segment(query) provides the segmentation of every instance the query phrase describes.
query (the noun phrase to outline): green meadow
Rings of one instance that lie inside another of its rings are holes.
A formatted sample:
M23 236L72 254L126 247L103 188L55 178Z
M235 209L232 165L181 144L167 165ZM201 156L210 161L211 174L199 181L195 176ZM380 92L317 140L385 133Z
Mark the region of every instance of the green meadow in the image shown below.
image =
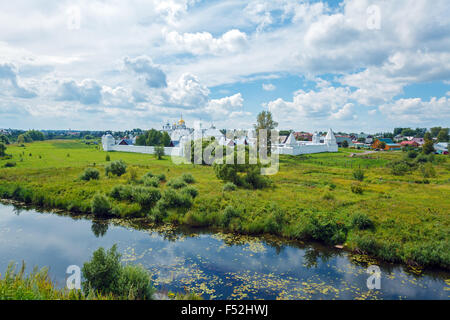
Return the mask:
M108 153L111 162L106 161L107 154L97 146L84 144L78 141L46 141L27 144L23 147L11 144L6 151L13 159L0 160L0 198L8 198L48 208L70 211L74 214L90 214L92 200L98 192L104 195L122 218L154 219L153 210L128 201L111 197L111 190L118 185L129 186L138 185L140 178L150 171L153 175L164 174L166 178L157 188L163 193L170 188L166 182L179 177L184 173L190 173L196 181L192 185L199 193L187 207L172 207L158 220L166 223L202 227L244 234L272 234L289 239L324 242L331 246L342 245L345 249L367 254L386 261L405 263L411 265L450 269L450 163L447 156L436 156L432 164L435 174L425 178L418 168L403 175L393 175L390 167L391 163L405 158L406 152L383 152L367 154L348 149L341 149L338 153L280 157L280 171L275 175L270 177L272 184L269 188L254 190L239 188L235 190L224 189L225 183L217 178L212 167L197 165L174 165L168 155L159 161L152 155L112 152ZM105 175L105 167L115 160L123 160L127 165L127 173L121 176ZM100 179L85 181L79 178L86 168L97 168L100 172ZM363 181L357 181L353 174L356 169L361 169L365 175ZM5 167L6 162L16 162L14 167Z

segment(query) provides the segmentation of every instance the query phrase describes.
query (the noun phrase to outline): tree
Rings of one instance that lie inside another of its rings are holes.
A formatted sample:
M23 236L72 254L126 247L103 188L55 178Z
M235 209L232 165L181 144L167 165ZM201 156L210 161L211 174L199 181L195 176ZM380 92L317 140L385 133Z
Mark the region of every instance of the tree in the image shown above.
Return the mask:
M158 160L161 160L165 154L164 147L165 146L156 146L155 149L155 154Z
M0 142L0 157L2 157L6 155L6 145L4 143Z
M264 146L265 149L267 145L267 154L270 154L271 150L271 130L273 130L278 126L277 122L273 120L272 113L269 111L263 111L257 115L257 124L254 125L256 131L258 143L258 147L263 146ZM267 130L267 139L263 139L267 141L260 141L260 139L259 130Z
M449 128L444 128L446 129L441 129L437 137L438 142L448 142L449 140Z
M401 134L404 136L415 136L416 132L416 131L410 128L406 128L402 130Z
M442 128L443 127L432 127L434 128L430 128L430 132L432 137L437 137Z
M422 153L427 155L434 152L434 144L432 139L431 136L430 132L427 132L424 138L425 142L422 147Z
M341 145L342 145L343 148L348 148L349 145L347 140L344 140Z
M432 140L432 134L430 132L426 132L424 136L424 140Z

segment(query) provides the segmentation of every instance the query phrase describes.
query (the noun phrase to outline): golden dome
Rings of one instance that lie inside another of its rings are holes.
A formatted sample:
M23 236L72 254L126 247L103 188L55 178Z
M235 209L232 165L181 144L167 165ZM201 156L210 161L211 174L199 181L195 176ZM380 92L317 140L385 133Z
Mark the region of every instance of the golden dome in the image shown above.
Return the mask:
M186 122L182 119L181 118L178 122L179 125L184 125L185 123Z

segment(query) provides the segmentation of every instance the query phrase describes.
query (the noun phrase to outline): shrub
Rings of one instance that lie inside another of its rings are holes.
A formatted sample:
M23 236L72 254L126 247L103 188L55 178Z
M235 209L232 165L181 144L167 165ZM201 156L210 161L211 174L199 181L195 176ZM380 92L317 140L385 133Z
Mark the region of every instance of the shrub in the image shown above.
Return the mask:
M303 228L302 232L303 236L309 237L315 240L320 241L331 244L341 243L345 242L347 234L347 229L343 223L339 223L333 215L329 213L313 213L306 215L305 220L303 224Z
M86 168L82 175L80 177L81 180L89 181L92 180L98 180L100 177L100 173L97 169L93 168Z
M191 195L184 192L179 193L172 189L166 189L162 194L161 199L157 203L151 213L153 218L157 222L161 222L167 215L167 211L170 209L181 209L185 210L189 209L192 205L192 199Z
M325 191L322 197L322 199L329 201L334 200L335 200L335 197L331 192L327 191L326 193Z
M241 211L231 206L227 206L224 210L222 214L222 220L221 222L222 226L226 227L229 226L230 223L232 219L237 218L241 216Z
M352 227L354 227L360 230L364 230L373 228L374 226L374 224L367 214L363 213L356 213L352 215L351 219L351 223Z
M353 176L356 180L361 181L365 180L364 179L364 171L361 169L357 169L353 171Z
M418 152L414 150L409 150L407 154L407 157L410 159L416 159L418 155Z
M9 161L5 163L4 167L7 168L14 167L16 166L16 162L10 161Z
M410 171L410 167L404 162L399 162L392 165L391 172L392 174L398 176L402 176L404 175Z
M103 248L100 248L94 252L90 261L84 263L82 270L83 276L85 280L83 283L83 289L87 295L91 289L104 294L112 293L116 295L119 291L118 284L119 277L120 279L122 267L120 263L120 259L121 255L117 252L117 245L113 245L111 249L106 252Z
M184 180L180 178L175 178L177 179L172 179L167 183L167 187L168 186L174 189L180 189L186 187L187 185Z
M2 142L0 142L0 157L2 157L6 155L6 145Z
M189 186L187 187L182 189L181 192L182 193L187 194L193 198L196 198L198 195L198 191L195 187L191 186Z
M159 178L155 176L156 177L150 177L152 178L147 177L143 178L143 182L145 186L154 187L156 188L159 187L160 182Z
M181 177L182 180L188 184L190 184L195 183L195 179L194 178L191 174L187 173L184 173Z
M424 178L432 178L436 177L436 172L432 164L433 163L428 163L421 165L419 168L421 173Z
M269 214L266 218L264 222L264 232L275 234L281 234L281 231L285 222L285 213L277 204L273 203L268 207Z
M104 217L109 215L111 210L111 205L108 199L108 198L103 195L99 194L96 194L93 199L91 205L91 212L96 216L100 217Z
M132 188L132 195L133 201L134 201L138 203L143 207L150 207L154 205L161 197L161 193L158 189L154 188L149 188L136 187Z
M114 175L120 176L126 173L127 166L122 160L119 160L111 162L109 165L108 164L105 168L105 172L107 176L110 173Z
M110 162L111 159L109 154L107 154L105 158L106 163L107 162Z
M138 266L127 265L122 267L120 276L118 280L118 295L126 299L131 300L139 299L140 300L151 300L156 290L152 287L150 277L148 271L143 268L144 267Z
M155 176L159 179L159 181L163 182L166 181L166 177L165 174L162 173Z
M231 191L235 191L237 188L235 184L231 182L226 183L223 187L223 191L226 192Z
M358 183L353 183L351 186L351 191L356 194L363 194L363 190L362 186Z
M421 154L417 156L415 161L418 163L424 163L428 162L428 157L422 154Z
M114 186L110 193L110 196L115 199L118 200L132 200L132 187L127 185L117 185L115 186Z
M146 270L139 266L122 266L120 262L121 255L117 251L117 247L115 244L111 249L106 252L102 247L94 252L90 261L84 263L82 270L83 276L85 280L83 283L83 288L86 294L91 290L104 294L111 294L122 299L151 299L155 290L152 286L150 280L150 276Z
M260 172L260 168L258 167L252 167L247 173L244 178L244 185L248 188L258 189L262 189L268 187L270 184L270 180L266 177L261 175Z

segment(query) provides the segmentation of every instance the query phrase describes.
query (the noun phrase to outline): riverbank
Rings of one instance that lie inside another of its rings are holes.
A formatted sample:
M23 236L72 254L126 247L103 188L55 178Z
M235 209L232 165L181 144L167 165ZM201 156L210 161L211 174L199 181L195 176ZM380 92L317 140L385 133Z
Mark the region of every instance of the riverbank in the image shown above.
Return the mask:
M49 274L60 289L64 286L67 276L66 270L69 265L83 266L84 262L90 260L95 250L100 247L107 249L117 243L122 265L142 265L152 276L152 282L157 291L163 294L158 299L174 298L172 292L185 292L185 287L206 299L244 300L249 299L307 299L312 300L351 299L444 299L448 298L449 272L422 270L376 261L364 255L350 254L342 250L330 249L318 243L287 242L272 236L243 236L236 234L212 232L205 229L177 228L169 225L155 226L122 219L94 220L87 216L62 215L33 209L0 204L0 270L6 270L9 261L27 261L27 273L34 266L48 266ZM374 264L380 266L382 282L382 290L368 290L367 285L367 267Z
M110 153L111 160L123 160L128 166L128 172L122 176L104 176L104 167L109 163L104 159L107 154L93 147L74 142L54 141L30 144L23 148L12 146L7 149L17 163L16 167L0 169L0 196L51 209L68 210L74 214L90 213L92 197L98 192L108 195L116 185L133 185L133 176L139 178L148 172L165 175L167 181L178 177L187 172L193 175L198 195L192 202L190 208L172 210L163 220L168 223L196 227L212 227L243 234L272 234L289 239L309 241L314 240L322 241L330 246L341 245L348 250L363 252L386 261L431 267L450 268L449 224L450 200L450 174L448 162L438 162L434 165L436 176L425 181L418 170L399 177L392 175L388 164L405 156L401 152L376 154L368 159L347 157L352 152L345 150L335 154L321 154L299 157L281 156L280 161L280 172L271 178L274 187L261 190L238 189L234 191L224 191L222 182L217 179L211 167L192 165L175 166L169 159L159 161L148 155L120 153ZM111 203L128 213L144 215L149 211L129 202L110 198ZM87 167L100 169L100 180L83 181L78 178ZM235 215L227 226L223 226L222 217L229 206ZM362 168L365 176L363 183L355 181L352 174L354 168ZM351 187L357 183L363 193L353 193ZM158 187L162 192L169 188L164 182ZM361 216L363 224L355 223ZM366 229L364 221L368 222Z

